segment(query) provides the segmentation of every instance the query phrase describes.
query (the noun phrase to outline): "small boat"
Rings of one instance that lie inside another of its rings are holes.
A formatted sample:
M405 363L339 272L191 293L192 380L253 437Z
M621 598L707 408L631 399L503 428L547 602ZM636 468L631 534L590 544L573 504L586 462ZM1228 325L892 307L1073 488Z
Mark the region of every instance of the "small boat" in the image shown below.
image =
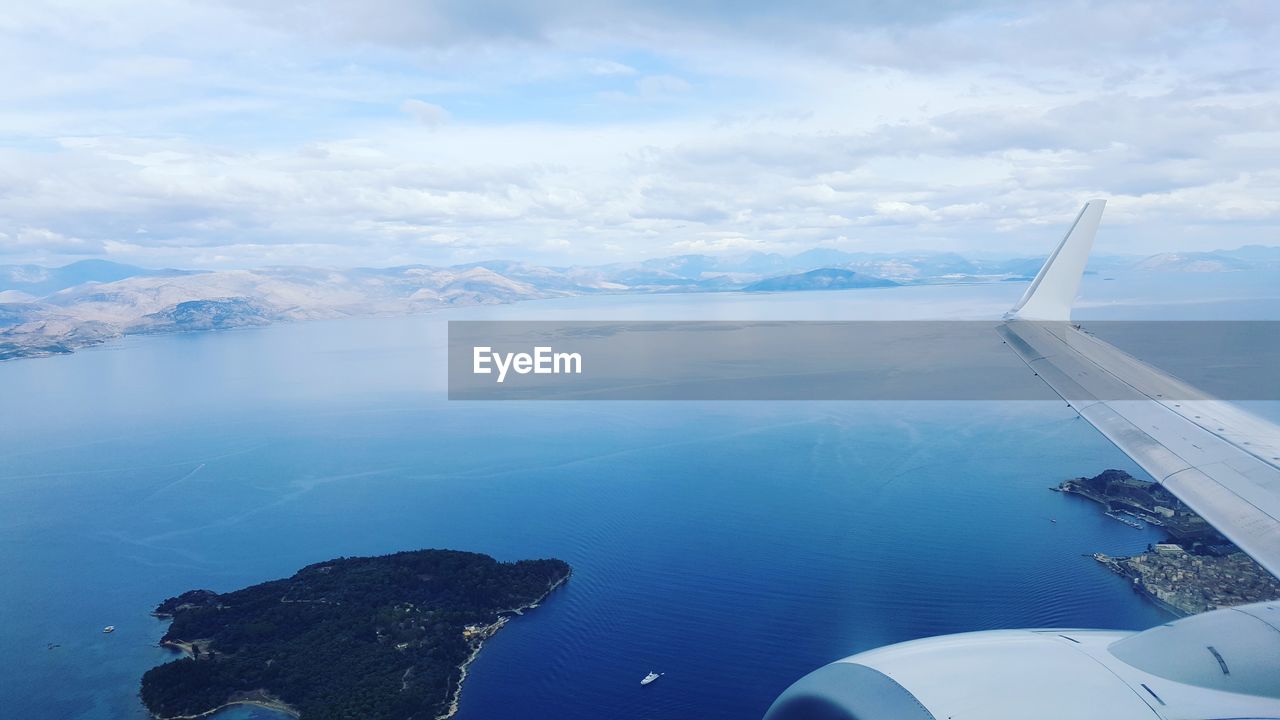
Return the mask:
M107 626L103 628L103 633L110 633L114 632L116 626L110 625Z
M662 673L649 672L640 682L641 685L646 685L650 684L662 676Z

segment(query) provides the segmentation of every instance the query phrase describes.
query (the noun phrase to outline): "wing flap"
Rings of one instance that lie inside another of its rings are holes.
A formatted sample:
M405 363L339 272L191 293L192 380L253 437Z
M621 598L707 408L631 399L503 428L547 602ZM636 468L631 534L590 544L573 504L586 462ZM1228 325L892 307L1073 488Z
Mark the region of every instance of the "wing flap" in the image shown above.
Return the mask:
M1280 436L1280 430L1263 420L1238 411L1231 415L1239 421L1247 420L1248 429L1242 431L1229 424L1207 429L1186 415L1194 411L1196 401L1165 401L1142 392L1135 384L1148 389L1173 387L1181 382L1064 323L1043 323L1015 320L1003 324L998 330L1015 352L1051 387L1108 439L1214 527L1273 574L1280 576L1280 468L1227 438L1243 431L1259 437ZM1229 422L1221 412L1213 416L1217 422Z

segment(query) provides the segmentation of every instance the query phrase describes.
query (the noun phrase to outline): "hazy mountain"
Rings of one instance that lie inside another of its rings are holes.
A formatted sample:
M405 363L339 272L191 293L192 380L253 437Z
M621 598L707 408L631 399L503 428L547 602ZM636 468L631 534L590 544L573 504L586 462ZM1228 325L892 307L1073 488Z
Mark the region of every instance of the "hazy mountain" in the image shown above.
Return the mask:
M780 276L763 280L746 286L744 290L750 292L769 291L773 292L784 291L829 290L896 286L900 284L891 280L872 277L849 270L834 268L822 268L803 273Z
M693 254L595 266L549 267L514 261L494 260L447 267L420 265L342 270L297 266L225 271L155 270L93 259L50 269L35 265L0 265L0 359L65 352L124 334L203 330L260 325L281 321L423 312L442 307L513 302L529 299L603 293L709 292L734 290L775 291L876 287L909 284L1021 280L1033 276L1043 262L1042 258L972 259L953 253L854 253L822 247L793 255L760 252L723 256ZM1280 269L1280 247L1249 246L1234 250L1161 254L1148 257L1096 256L1090 262L1091 271L1128 269L1157 272L1225 272L1246 269Z
M94 280L61 289L30 301L0 303L0 358L54 354L126 334L221 329L269 324L273 322L354 316L406 314L449 306L503 303L605 290L597 277L580 286L570 274L542 268L522 267L510 277L479 265L453 268L414 266L380 269L337 270L303 267L275 267L249 271L190 272L148 271L119 266L113 272L129 276L115 281ZM21 286L32 290L34 273L27 272ZM93 277L107 277L106 268L97 267ZM56 273L48 271L45 282L53 286Z
M181 302L169 309L145 315L141 320L126 329L132 333L145 333L223 329L270 324L270 310L247 298L227 298L225 299L195 300Z
M1209 252L1163 253L1145 258L1134 265L1135 269L1146 270L1186 272L1219 272L1256 269L1280 269L1280 248L1260 246L1245 246L1235 250L1222 250Z
M1233 250L1218 250L1215 254L1223 255L1249 263L1249 269L1273 269L1280 268L1280 246L1247 245Z
M179 270L154 270L102 260L81 260L58 268L47 268L36 265L0 265L0 290L15 290L37 297L90 282L106 283L141 276L167 276L188 274Z

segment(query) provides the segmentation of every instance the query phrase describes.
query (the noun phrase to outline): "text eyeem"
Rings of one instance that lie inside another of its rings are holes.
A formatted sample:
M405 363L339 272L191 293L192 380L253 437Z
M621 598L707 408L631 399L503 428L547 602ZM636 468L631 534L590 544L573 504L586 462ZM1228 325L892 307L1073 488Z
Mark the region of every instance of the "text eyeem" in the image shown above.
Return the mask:
M532 353L516 352L507 353L495 352L489 346L474 346L473 351L473 374L491 374L497 368L497 383L503 383L509 370L521 374L582 374L582 356L578 353L554 352L550 346L535 346Z

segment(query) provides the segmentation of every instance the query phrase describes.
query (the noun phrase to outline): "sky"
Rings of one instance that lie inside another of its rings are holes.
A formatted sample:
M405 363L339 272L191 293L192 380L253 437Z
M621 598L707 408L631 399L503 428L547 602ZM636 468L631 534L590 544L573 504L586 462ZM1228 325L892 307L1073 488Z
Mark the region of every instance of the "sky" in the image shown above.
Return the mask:
M549 264L593 264L689 253L799 252L816 246L855 251L954 251L972 255L1042 256L1059 238L1085 199L1109 198L1098 252L1146 254L1280 243L1280 9L1270 2L1058 2L661 0L639 3L610 0L385 0L294 2L149 0L37 1L7 4L0 23L0 264L97 258L153 266L227 268L290 264L329 266L439 264L502 258Z

